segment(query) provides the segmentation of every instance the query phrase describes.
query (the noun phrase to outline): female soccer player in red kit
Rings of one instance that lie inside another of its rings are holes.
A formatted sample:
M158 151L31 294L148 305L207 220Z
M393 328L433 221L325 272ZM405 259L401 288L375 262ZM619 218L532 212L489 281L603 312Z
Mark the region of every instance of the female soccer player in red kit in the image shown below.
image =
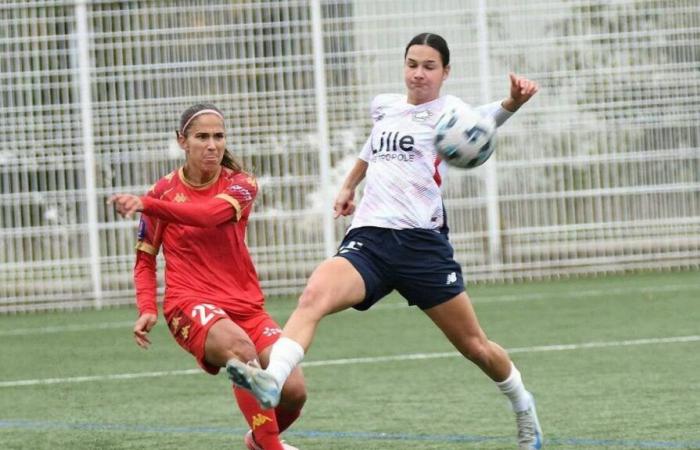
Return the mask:
M178 142L186 155L185 165L163 177L142 197L129 194L117 194L110 199L121 216L129 217L137 211L141 212L134 277L139 315L133 330L137 345L146 349L150 343L148 334L157 321L156 286L156 255L162 246L165 259L165 296L163 304L164 315L170 331L180 346L192 354L207 373L216 374L232 359L266 366L272 344L280 337L281 329L264 308L264 297L245 240L246 225L257 190L255 178L243 170L226 149L223 113L213 105L201 104L187 109L182 115L177 136ZM274 409L263 410L250 392L234 387L233 391L239 407L251 428L244 438L248 450L296 450L279 440L279 434L298 418L306 397L304 381L301 371L297 369L284 385L280 404Z

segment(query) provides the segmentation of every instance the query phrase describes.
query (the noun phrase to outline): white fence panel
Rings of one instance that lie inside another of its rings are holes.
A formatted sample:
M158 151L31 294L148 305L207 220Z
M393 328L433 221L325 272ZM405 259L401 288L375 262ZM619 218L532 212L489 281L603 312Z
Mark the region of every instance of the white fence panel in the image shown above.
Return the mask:
M267 295L299 293L310 271L326 256L328 242L338 242L347 220L323 227L331 199L369 131L368 103L378 92L403 92L402 61L405 43L418 32L433 31L446 37L452 50L452 73L443 90L476 104L506 96L509 70L538 80L542 91L499 132L496 156L485 168L449 172L445 190L452 241L469 280L510 280L641 269L697 268L700 261L700 26L697 0L546 0L527 2L512 0L385 0L232 2L188 0L146 1L57 0L0 3L0 312L121 304L133 302L132 273L136 221L119 220L105 201L114 191L143 192L156 180L183 162L174 138L180 112L195 102L214 102L226 113L229 146L259 178L262 188L249 228L248 241ZM88 28L81 34L81 7ZM322 19L314 25L314 4Z

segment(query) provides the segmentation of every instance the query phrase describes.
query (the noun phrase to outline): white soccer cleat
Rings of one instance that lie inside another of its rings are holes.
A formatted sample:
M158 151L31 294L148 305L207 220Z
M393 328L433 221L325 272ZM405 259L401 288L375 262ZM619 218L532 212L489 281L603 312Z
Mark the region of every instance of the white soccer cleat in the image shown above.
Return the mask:
M536 411L534 399L530 393L531 402L530 406L527 410L516 413L516 421L518 429L518 440L519 450L539 450L543 448L543 435Z
M254 439L252 430L248 430L244 438L245 444L248 450L265 450L261 447L260 447ZM299 450L298 448L285 443L284 441L280 441L284 450Z
M226 369L229 377L233 384L250 392L255 396L258 402L264 409L268 409L276 407L280 401L281 390L272 376L256 365L244 363L236 359L232 359L227 362Z

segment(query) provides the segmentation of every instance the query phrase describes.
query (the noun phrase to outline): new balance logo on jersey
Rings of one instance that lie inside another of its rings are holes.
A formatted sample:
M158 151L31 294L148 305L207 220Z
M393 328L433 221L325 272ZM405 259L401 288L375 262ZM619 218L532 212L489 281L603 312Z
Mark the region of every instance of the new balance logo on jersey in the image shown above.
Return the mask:
M358 251L363 247L363 243L355 241L350 241L347 245L340 247L339 252L337 253L342 254L346 253L350 251Z
M446 284L447 285L453 284L457 282L457 279L456 272L453 272L447 275Z

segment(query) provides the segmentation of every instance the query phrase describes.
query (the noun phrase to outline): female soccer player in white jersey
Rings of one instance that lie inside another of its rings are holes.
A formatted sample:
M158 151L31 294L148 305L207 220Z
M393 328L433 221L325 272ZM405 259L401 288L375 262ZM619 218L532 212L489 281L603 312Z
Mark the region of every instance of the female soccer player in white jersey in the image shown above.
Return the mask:
M516 416L519 449L542 449L542 433L536 413L533 396L525 389L520 374L503 348L489 340L480 326L464 287L460 265L453 258L453 250L447 236L447 226L441 194L441 163L433 142L434 126L444 110L463 101L454 96L440 96L441 86L449 74L449 50L444 39L435 34L424 33L414 37L406 47L404 65L406 95L383 94L376 97L370 106L374 125L354 167L347 176L335 202L335 217L354 214L351 225L336 255L315 269L283 331L283 336L273 346L268 367L264 370L232 359L226 367L234 383L251 391L265 408L277 404L281 385L309 348L319 321L326 315L352 307L364 311L395 289L412 305L418 306L439 327L454 346L493 380L510 401ZM538 86L528 79L510 74L510 96L503 101L480 107L482 114L491 115L499 126L538 91ZM354 199L356 187L366 177L363 199L355 211Z

